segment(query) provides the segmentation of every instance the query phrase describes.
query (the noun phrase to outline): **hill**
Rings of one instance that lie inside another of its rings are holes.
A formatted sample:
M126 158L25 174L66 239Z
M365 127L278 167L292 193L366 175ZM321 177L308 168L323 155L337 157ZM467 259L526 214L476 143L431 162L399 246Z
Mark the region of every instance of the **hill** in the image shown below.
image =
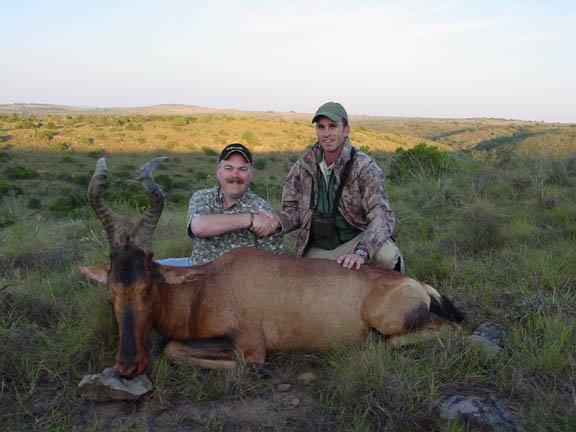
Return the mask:
M576 151L576 125L570 124L535 122L485 118L475 119L450 119L356 116L351 116L352 137L358 145L367 145L378 151L394 151L397 147L410 148L420 141L447 150L473 149L483 151L501 148L513 148L523 152L553 154L566 157ZM258 129L263 129L268 138L259 140L264 147L269 140L276 147L288 147L300 150L315 138L309 127L310 113L234 110L175 104L165 104L143 107L94 108L44 104L0 104L0 114L30 116L45 119L50 116L113 116L130 117L171 116L194 117L224 120L228 122L224 129L215 132L212 127L204 129L195 124L196 136L204 145L211 146L211 139L206 139L206 134L213 139L223 131L232 136L239 134L238 128L229 127L231 118L238 122L259 122ZM288 127L283 127L280 131L275 122L288 123ZM306 131L305 137L299 136L302 128ZM270 139L271 134L275 134L278 139ZM236 140L242 141L240 134ZM220 141L226 141L225 135ZM281 141L290 145L277 143Z
M282 180L299 154L315 140L314 126L310 123L311 114L222 110L183 105L161 105L137 108L88 108L35 104L0 105L0 195L22 194L30 198L31 205L66 213L83 203L86 180L93 169L96 158L107 155L111 163L121 167L122 176L129 177L134 169L152 155L170 156L170 163L163 168L169 170L164 179L169 202L182 205L193 190L214 184L213 174L219 152L227 143L240 142L249 146L254 153L257 176L253 185L256 191L272 201L278 199ZM356 146L373 156L384 169L398 148L409 149L422 142L448 152L473 151L483 155L512 158L514 153L565 157L576 152L576 125L551 124L491 119L434 119L351 116L351 139Z

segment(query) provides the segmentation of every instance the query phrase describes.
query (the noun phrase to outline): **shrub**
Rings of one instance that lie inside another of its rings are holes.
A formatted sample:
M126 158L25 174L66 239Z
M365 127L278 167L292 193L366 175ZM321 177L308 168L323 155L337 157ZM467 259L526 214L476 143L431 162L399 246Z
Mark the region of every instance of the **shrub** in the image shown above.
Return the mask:
M18 129L33 129L35 126L34 122L32 120L28 119L25 119L21 121L16 125L17 130Z
M57 142L59 143L54 143L54 145L52 147L56 150L60 151L64 151L68 150L71 146L71 144L66 142Z
M38 176L38 172L36 170L18 165L10 166L4 170L4 176L9 179L18 180L24 180L36 178Z
M18 186L0 181L0 200L3 196L11 194L14 195L19 195L23 194L23 190L19 187Z
M179 117L174 117L171 122L172 122L172 125L176 127L185 126L189 124L189 120L187 117L177 116Z
M363 145L358 148L363 152L368 155L372 155L372 149L367 145Z
M5 162L11 159L11 157L7 152L1 151L0 152L0 162Z
M257 146L261 144L260 140L258 138L254 133L250 131L247 131L243 133L242 137L246 142L249 146Z
M148 204L148 199L144 193L141 190L139 185L135 183L128 183L120 181L107 189L104 194L106 200L110 202L115 201L123 202L127 204L131 207L135 207L141 209L145 208Z
M479 253L483 251L495 250L499 248L503 245L504 239L501 230L506 220L506 216L502 212L494 203L482 199L478 199L463 208L459 220L455 221L452 231L443 241L445 245L446 252L450 251L454 246L463 253Z
M144 130L142 125L133 123L129 123L125 126L125 130L136 131L142 131Z
M82 187L87 187L90 181L91 177L90 175L84 174L77 174L72 177L71 181L75 184Z
M194 177L195 177L195 179L200 181L201 180L206 180L210 177L207 173L203 172L197 172Z
M56 199L55 203L48 208L48 210L54 213L64 216L69 216L67 215L78 213L77 209L87 206L87 198L85 192L75 191L63 191L64 194Z
M266 161L263 159L256 159L254 163L254 167L259 170L264 170L266 166Z
M186 206L187 205L189 201L189 197L181 194L175 194L169 197L169 202L180 207Z
M155 178L156 182L160 185L165 192L167 192L179 186L178 183L173 180L172 177L166 174L160 174L162 175L157 175Z
M104 149L100 149L98 150L94 150L87 153L87 156L94 158L100 158L104 156L105 156L106 153Z
M56 137L57 133L53 131L49 130L44 130L39 133L39 136L44 139L51 140L55 135Z
M42 208L40 199L36 198L37 197L34 197L30 198L27 205L29 209L32 209L37 210Z
M219 153L215 150L211 148L207 147L202 147L202 153L208 156L217 156L218 154Z
M93 145L94 143L94 138L90 137L82 137L79 139L80 143L87 145Z
M167 140L168 138L168 136L164 134L157 134L156 137L156 139L161 140Z
M413 178L420 175L431 175L436 176L440 174L454 171L458 166L458 161L451 155L446 152L440 150L434 146L429 146L424 143L420 143L411 149L407 150L399 147L395 152L396 156L392 159L389 170L389 178L398 180L409 178Z

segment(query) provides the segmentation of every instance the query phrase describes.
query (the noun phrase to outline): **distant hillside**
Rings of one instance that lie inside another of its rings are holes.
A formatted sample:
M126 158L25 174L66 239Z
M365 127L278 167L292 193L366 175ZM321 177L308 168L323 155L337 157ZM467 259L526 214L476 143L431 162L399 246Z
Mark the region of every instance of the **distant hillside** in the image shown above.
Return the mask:
M220 108L210 108L191 105L175 104L164 104L142 107L110 107L106 108L70 106L47 104L18 104L0 104L0 114L11 114L32 115L42 117L50 115L116 115L120 116L143 115L177 115L186 116L206 114L221 115L247 116L269 118L308 119L311 114L293 113L276 113L272 111L260 112L262 111L251 111Z
M472 149L482 151L507 148L523 152L550 153L565 156L576 152L576 125L495 119L437 119L365 116L351 116L352 136L356 144L370 147L374 150L390 152L399 147L410 148L421 142L447 150ZM218 146L231 140L242 141L244 135L251 137L262 150L296 151L309 144L314 137L310 123L311 113L248 111L210 108L188 105L168 104L140 107L95 108L42 104L10 104L0 106L0 114L9 115L15 114L27 117L32 116L41 119L51 116L180 116L211 120L211 122L198 122L186 128L171 142L202 147ZM142 141L135 132L132 137L137 141ZM146 129L155 129L151 122ZM89 130L83 130L83 134L91 135Z

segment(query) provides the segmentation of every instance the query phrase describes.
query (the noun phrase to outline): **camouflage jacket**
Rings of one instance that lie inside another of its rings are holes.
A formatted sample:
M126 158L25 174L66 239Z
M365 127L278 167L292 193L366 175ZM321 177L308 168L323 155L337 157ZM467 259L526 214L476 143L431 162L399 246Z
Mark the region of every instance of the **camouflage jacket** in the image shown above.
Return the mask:
M365 232L358 246L364 249L373 257L388 238L392 236L395 222L395 217L384 191L384 174L374 160L358 149L339 203L338 209L344 218L352 225ZM298 159L289 172L284 185L282 197L282 211L279 215L283 234L300 228L294 251L295 255L300 256L304 254L309 240L312 216L316 205L318 189L318 167L317 162L321 149L317 142ZM348 138L341 154L335 162L334 171L335 179L334 190L338 188L342 171L350 157L352 146Z
M194 246L191 256L192 264L197 265L211 261L230 250L239 247L250 247L266 249L278 253L283 253L282 238L278 236L259 237L248 229L240 229L220 235L204 238L192 237L194 241ZM188 229L191 219L196 216L210 214L230 214L247 213L258 210L264 210L274 214L272 207L264 200L249 190L235 203L226 209L221 192L220 187L198 190L190 198L188 210Z

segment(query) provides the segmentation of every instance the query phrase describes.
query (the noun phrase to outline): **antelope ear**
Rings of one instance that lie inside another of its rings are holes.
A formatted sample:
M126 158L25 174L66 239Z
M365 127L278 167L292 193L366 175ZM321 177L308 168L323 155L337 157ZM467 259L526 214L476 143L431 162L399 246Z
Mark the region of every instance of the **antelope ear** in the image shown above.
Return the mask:
M108 273L109 269L109 265L99 265L97 266L88 266L78 267L78 271L82 274L95 282L100 283L98 284L106 285L107 281Z
M207 277L210 274L207 272L198 270L198 269L187 267L168 266L157 264L157 269L163 276L165 282L171 285L177 285L190 282L194 282Z

